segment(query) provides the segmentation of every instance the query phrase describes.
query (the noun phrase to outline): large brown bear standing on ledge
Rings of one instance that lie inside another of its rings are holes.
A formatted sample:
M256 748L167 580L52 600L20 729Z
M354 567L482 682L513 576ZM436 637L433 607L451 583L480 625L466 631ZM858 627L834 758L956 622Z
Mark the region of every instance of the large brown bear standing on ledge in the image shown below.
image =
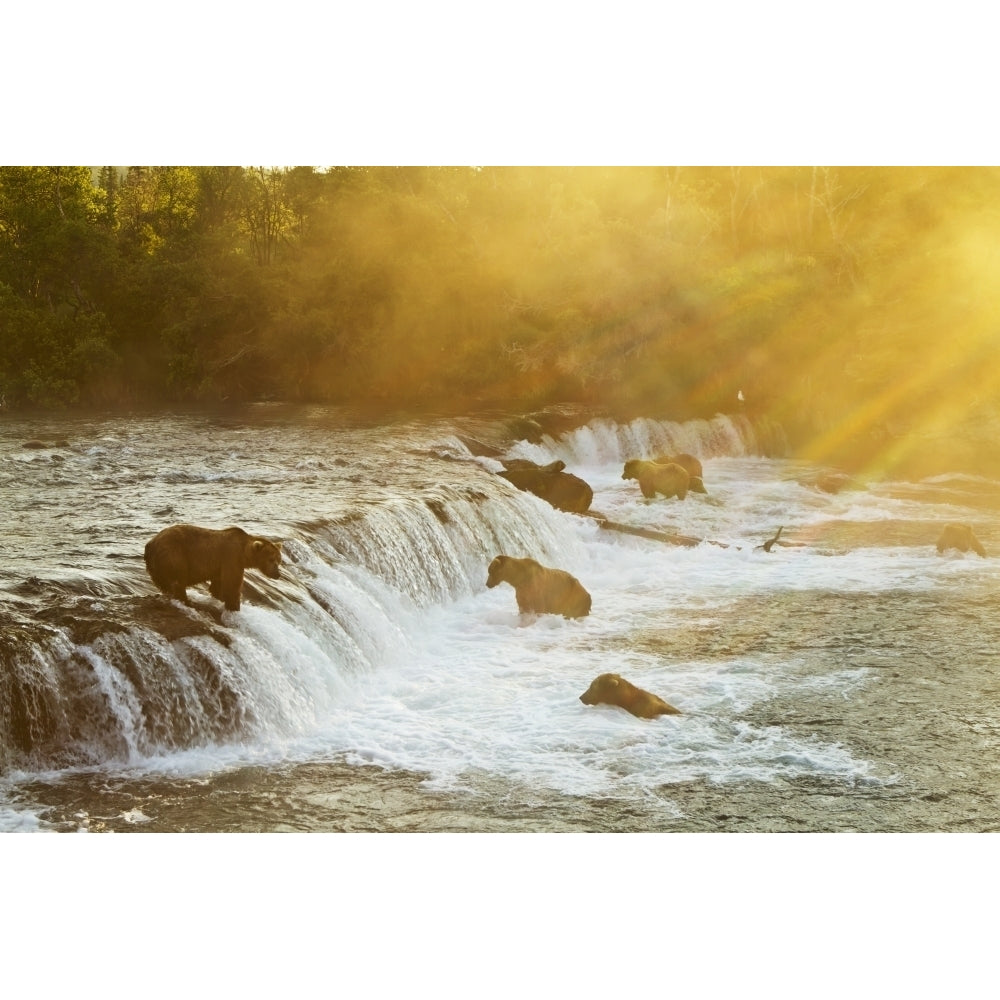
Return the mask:
M505 581L514 587L519 611L523 613L551 613L573 618L586 616L591 610L591 597L576 578L562 570L544 567L533 559L512 557L500 554L490 563L486 585L490 589Z
M280 577L281 545L263 538L251 536L238 527L216 530L181 523L164 529L145 545L145 562L150 576L159 589L172 598L188 603L186 588L207 581L212 596L224 602L226 609L239 611L244 569L253 568L276 580Z
M658 492L666 498L676 495L679 500L685 499L690 485L690 476L683 467L675 463L662 465L653 462L637 459L625 462L622 479L634 479L638 481L644 497L651 500Z
M964 553L971 549L976 552L982 557L986 556L985 551L968 524L950 523L945 526L936 544L939 554L950 548L954 548Z
M681 714L680 710L670 705L657 696L637 687L617 674L607 673L598 676L580 698L584 704L593 705L601 703L620 706L639 718L652 718L665 714Z

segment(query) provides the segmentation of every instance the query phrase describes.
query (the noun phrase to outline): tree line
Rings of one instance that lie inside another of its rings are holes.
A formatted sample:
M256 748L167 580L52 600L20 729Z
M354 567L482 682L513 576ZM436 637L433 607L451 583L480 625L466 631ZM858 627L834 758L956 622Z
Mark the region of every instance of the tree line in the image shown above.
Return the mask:
M992 352L1000 310L996 265L1000 171L986 168L658 167L163 167L10 166L0 168L0 404L4 409L155 406L269 399L428 411L532 408L570 400L617 414L691 418L745 406L812 440L853 419L857 435L877 436L916 423L956 421L955 395L963 400L961 419L996 410L998 391Z

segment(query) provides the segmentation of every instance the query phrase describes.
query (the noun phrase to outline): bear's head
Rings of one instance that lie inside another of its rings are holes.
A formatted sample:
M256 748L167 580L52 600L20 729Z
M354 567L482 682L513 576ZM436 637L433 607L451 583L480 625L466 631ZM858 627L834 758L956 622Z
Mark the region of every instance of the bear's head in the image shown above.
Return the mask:
M621 679L619 675L610 673L605 673L594 679L587 691L580 696L581 703L592 705L608 701L612 694L621 685Z
M250 565L259 570L269 577L275 579L280 578L281 548L281 543L276 543L260 538L255 538L250 547Z
M493 588L507 580L506 569L510 557L503 555L498 555L493 559L488 568L488 574L486 585L489 588Z
M622 478L623 480L638 479L642 466L642 460L637 459L633 459L625 462Z

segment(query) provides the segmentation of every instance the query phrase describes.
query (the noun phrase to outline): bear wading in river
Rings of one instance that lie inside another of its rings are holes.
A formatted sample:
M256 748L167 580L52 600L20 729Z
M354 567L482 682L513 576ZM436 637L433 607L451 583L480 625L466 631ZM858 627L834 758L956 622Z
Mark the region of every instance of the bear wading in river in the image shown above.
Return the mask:
M704 485L703 478L703 465L697 457L688 453L681 453L674 455L667 455L654 457L653 461L659 465L674 464L680 465L689 474L689 491L707 494L707 490Z
M280 578L281 545L264 538L252 536L236 526L217 530L180 523L164 529L145 545L145 562L150 576L158 588L169 597L188 603L186 588L208 581L210 593L231 611L239 611L244 571L253 568L274 579Z
M586 692L580 696L580 700L586 705L609 704L624 708L637 717L650 719L665 714L681 714L680 710L670 705L657 696L637 687L617 674L605 673L596 677Z
M688 453L679 453L674 455L666 455L654 457L653 461L659 464L668 464L673 463L682 466L688 473L692 477L703 478L703 466L699 459L695 456Z
M944 528L936 543L937 551L941 553L950 548L954 548L964 553L970 550L975 551L981 558L986 556L985 551L969 525L957 523L949 523Z
M558 509L572 513L585 513L589 508L593 498L593 491L589 484L575 475L565 472L565 462L557 460L543 466L528 460L501 460L505 470L497 474L521 490L532 493Z
M625 463L622 478L624 480L634 479L638 481L644 497L651 500L658 492L666 498L674 496L681 500L685 499L690 486L690 476L683 467L675 463L662 464L633 458Z
M545 567L533 559L513 557L501 554L490 563L486 585L490 589L505 581L513 586L519 611L523 613L545 613L560 614L568 618L585 617L591 611L591 596L574 576L562 570Z

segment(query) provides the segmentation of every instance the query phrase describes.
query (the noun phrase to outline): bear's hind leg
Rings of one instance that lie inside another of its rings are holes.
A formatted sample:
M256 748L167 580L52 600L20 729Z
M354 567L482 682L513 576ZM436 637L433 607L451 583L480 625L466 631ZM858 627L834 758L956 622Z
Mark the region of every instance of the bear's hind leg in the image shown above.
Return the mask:
M190 605L187 595L186 588L179 580L173 580L168 582L166 586L161 587L164 593L172 599L177 600L186 605Z

